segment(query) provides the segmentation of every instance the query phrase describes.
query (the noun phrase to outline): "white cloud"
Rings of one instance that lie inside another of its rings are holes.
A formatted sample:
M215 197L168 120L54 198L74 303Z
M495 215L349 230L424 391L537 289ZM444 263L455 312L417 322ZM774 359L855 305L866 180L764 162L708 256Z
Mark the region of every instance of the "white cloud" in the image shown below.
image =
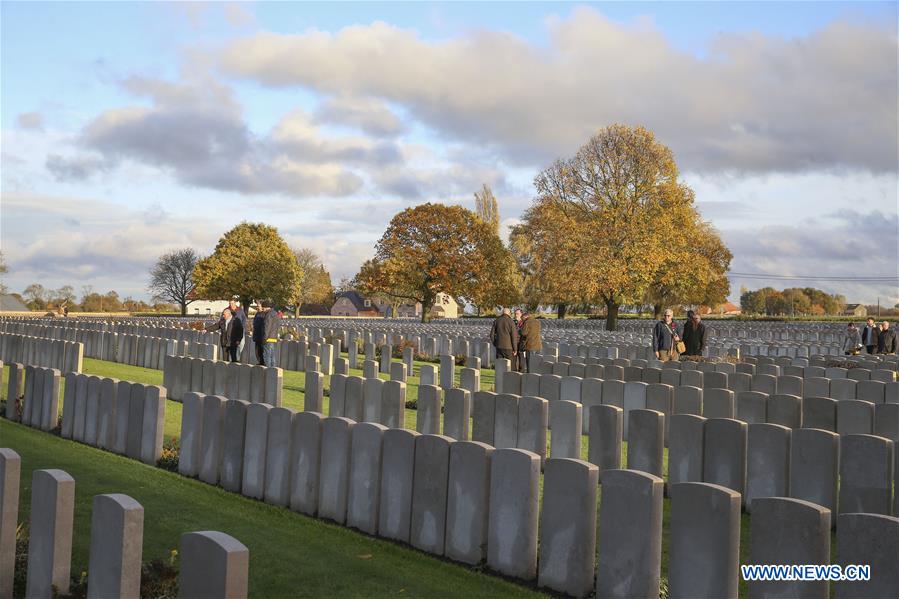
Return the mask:
M414 32L381 22L344 28L333 34L315 30L295 35L261 33L232 42L220 54L220 66L224 71L274 87L300 86L340 97L374 97L403 107L408 114L447 136L500 149L504 156L537 165L574 151L596 129L614 122L646 125L671 147L684 169L698 171L803 171L845 167L879 172L897 169L897 42L894 26L837 21L803 38L789 39L755 33L722 33L713 40L704 59L677 50L660 31L643 19L632 25L619 25L590 8L576 8L567 19L550 20L548 49L508 33L478 30L464 37L435 42L425 41Z

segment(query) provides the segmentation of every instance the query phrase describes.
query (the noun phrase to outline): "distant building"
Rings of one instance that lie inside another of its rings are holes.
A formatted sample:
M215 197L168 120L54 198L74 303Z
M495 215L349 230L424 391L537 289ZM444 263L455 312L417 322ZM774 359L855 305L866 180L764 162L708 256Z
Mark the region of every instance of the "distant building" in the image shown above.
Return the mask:
M229 302L226 300L193 300L187 307L187 315L204 317L209 316L219 316L225 308L229 308Z
M459 305L453 297L445 293L438 293L431 311L431 318L435 319L454 318L458 318L459 314ZM399 306L397 312L397 316L401 318L421 318L423 309L421 303L405 304Z
M377 317L381 316L377 303L363 296L355 291L346 291L338 294L335 302L330 310L330 316L364 317Z
M697 310L700 315L738 316L743 313L740 307L730 302L726 302L716 306L713 308L706 306L700 306Z
M2 294L0 297L0 312L29 312L30 310L26 304L20 299L13 295L7 294Z
M842 316L850 316L862 318L867 318L867 309L864 305L860 304L846 304L843 311Z

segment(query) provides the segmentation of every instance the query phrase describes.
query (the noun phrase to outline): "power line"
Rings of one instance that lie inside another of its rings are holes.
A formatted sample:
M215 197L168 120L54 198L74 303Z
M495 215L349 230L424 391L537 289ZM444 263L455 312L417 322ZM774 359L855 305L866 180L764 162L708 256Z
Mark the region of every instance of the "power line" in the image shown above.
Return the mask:
M779 275L773 275L758 273L744 273L730 272L727 276L751 279L790 280L803 281L817 281L840 282L869 282L888 283L895 282L899 283L899 277L877 276L850 277L844 276L801 276Z

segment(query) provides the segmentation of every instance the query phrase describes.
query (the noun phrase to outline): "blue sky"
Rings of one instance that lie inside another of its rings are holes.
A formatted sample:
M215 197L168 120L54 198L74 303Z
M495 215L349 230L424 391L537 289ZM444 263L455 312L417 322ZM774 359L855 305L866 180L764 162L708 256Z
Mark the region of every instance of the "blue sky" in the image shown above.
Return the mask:
M899 270L899 225L897 221L897 3L683 3L172 3L2 2L0 241L11 271L4 281L15 292L36 281L49 287L90 285L144 298L148 266L162 251L188 245L208 253L224 230L245 219L277 225L292 244L318 250L335 279L353 276L396 210L427 200L471 204L471 193L486 181L497 191L504 225L512 225L531 199L533 176L557 157L571 154L598 128L616 122L648 125L672 150L704 216L713 222L735 254L733 272L828 276L895 275ZM855 301L897 303L897 286L829 282L818 285ZM733 292L767 283L733 278Z

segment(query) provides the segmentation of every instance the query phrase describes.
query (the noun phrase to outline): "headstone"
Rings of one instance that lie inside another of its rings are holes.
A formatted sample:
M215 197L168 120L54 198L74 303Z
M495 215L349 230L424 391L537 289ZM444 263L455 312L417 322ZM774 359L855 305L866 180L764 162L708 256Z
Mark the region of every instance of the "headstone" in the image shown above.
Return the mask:
M450 445L449 472L447 491L445 556L450 559L471 565L477 565L486 558L491 470L491 459L495 448L480 442L459 441Z
M854 434L866 434L870 435L873 431L874 423L874 404L870 402L859 400L841 400L837 402L837 428L836 432L841 435Z
M595 593L598 599L639 597L654 598L659 596L662 538L663 480L649 474L630 470L608 469L603 474L602 498L599 515L601 532L599 539Z
M759 565L830 564L830 540L831 514L828 509L810 502L778 496L755 498L752 505L749 563ZM749 597L791 596L828 599L828 583L824 581L809 582L801 581L749 581Z
M747 423L738 420L719 418L707 419L705 426L703 469L703 481L731 489L741 495L745 487L746 471Z
M126 450L125 455L133 459L141 459L141 453L144 428L143 424L144 410L144 405L147 394L147 386L142 384L133 383L130 390L131 394L130 400L128 404L129 410L127 419Z
M825 430L804 428L793 430L791 436L790 478L789 487L790 497L807 501L820 505L835 513L837 505L837 480L839 460L839 435Z
M70 571L73 525L75 484L74 479L61 469L35 470L32 477L30 523L28 554L26 596L30 598L50 598L54 592L68 594L70 583Z
M591 407L588 455L588 461L598 467L600 480L605 470L621 469L621 455L623 410L619 407L607 405L600 405Z
M660 477L662 476L664 447L664 414L655 410L643 409L639 409L631 411L631 434L628 441L627 458L628 469L641 471Z
M113 449L114 452L122 455L126 454L129 425L131 395L131 388L138 384L127 381L120 381L117 387L116 394L116 414L115 435ZM71 384L74 389L75 384L69 382L69 374L74 379L80 376L73 373L67 373L67 390ZM65 423L65 413L64 415L64 425Z
M380 422L388 428L404 428L405 422L406 383L398 381L385 381L383 385L381 396Z
M688 482L675 484L670 486L671 504L669 579L669 596L673 599L703 597L734 599L738 598L740 529L740 494L734 490L713 484Z
M899 441L899 404L888 404L884 403L875 405L874 434L894 441ZM899 456L894 456L894 461L899 462Z
M316 515L318 503L318 488L320 461L322 415L314 412L301 412L293 415L291 427L290 490L290 509L312 516Z
M291 450L290 446L292 434L291 425L294 412L288 408L276 407L270 410L268 415L269 419L266 449L266 461L264 498L266 503L281 506L288 506L290 497L290 464Z
M495 414L495 403L497 394L493 392L483 391L473 394L472 407L472 432L471 436L472 440L486 443L490 445L494 445Z
M321 453L319 479L318 513L320 517L332 520L340 524L344 524L346 517L347 495L351 449L351 434L355 422L345 418L325 418L322 422Z
M802 423L802 400L800 396L778 394L768 399L767 406L767 422L784 426L788 428L800 428Z
M891 491L893 471L893 444L888 440L877 436L861 434L840 435L840 457L839 513L873 513L891 515Z
M464 389L449 389L445 395L444 426L443 434L459 441L467 441L469 438L469 424L471 413L471 400L472 394ZM421 387L419 387L419 397L421 397ZM421 403L418 408L421 409Z
M561 400L550 403L550 427L552 431L552 439L550 456L554 458L566 458L581 459L582 411L582 406L575 401Z
M382 422L381 411L384 381L378 378L365 378L363 384L363 420L367 422Z
M537 560L538 494L541 461L539 454L519 449L507 448L494 450L491 466L490 497L488 523L487 563L490 568L508 576L531 581L536 576Z
M364 378L356 376L351 376L347 378L345 386L345 399L344 410L341 415L357 422L363 421L364 417L363 399L364 399Z
M493 444L496 448L505 447L518 447L518 414L520 397L516 395L505 393L501 393L496 396L495 405Z
M214 485L218 483L223 447L224 425L224 399L220 396L207 395L202 397L202 435L200 445L200 459L199 478L206 483Z
M699 482L703 481L704 432L705 418L691 414L677 414L671 417L669 436L668 470L669 484L684 482Z
M247 597L248 585L249 551L243 544L227 534L216 531L203 531L182 534L180 543L179 598L214 599L214 598L243 599Z
M16 553L16 544L21 466L21 457L14 450L7 448L0 448L0 597L11 598L13 594L13 583Z
M540 549L538 585L577 597L586 597L594 586L594 557L596 549L596 527L598 467L578 459L553 459L546 460L542 511L540 519Z
M165 419L165 401L166 394L165 389L160 386L146 385L145 390L141 426L140 449L140 460L154 466L162 455Z
M438 366L431 364L423 364L420 369L420 385L428 385L439 386L439 379Z
M182 399L182 412L179 463L179 473L185 476L197 476L200 470L203 412L203 401L204 395L194 392L187 392Z
M352 428L350 468L347 496L347 508L346 525L373 535L377 534L379 513L382 449L382 439L387 427L374 423L359 423Z
M416 429L419 433L426 434L439 434L440 419L442 398L442 389L432 385L421 385L418 389L418 395L416 415Z
M303 411L319 412L323 412L324 373L314 371L306 371L305 376L304 403Z
M440 435L420 435L415 442L415 451L411 518L410 523L410 544L417 548L432 554L443 555L445 539L446 509L450 446L454 440Z
M219 477L219 482L225 490L236 493L241 493L244 447L245 440L247 409L250 403L242 400L226 400L224 404L224 422L222 456Z
M517 447L535 453L544 460L546 456L548 419L550 402L542 398L529 396L524 396L518 402Z
M749 424L766 422L767 414L767 410L768 394L756 391L745 391L736 394L736 402L737 414L736 419L743 421Z
M268 430L268 417L272 406L261 403L250 403L247 408L246 417L246 431L244 448L242 482L241 491L243 495L257 499L263 499L265 487L265 464Z
M812 428L830 431L836 431L836 415L837 401L826 397L804 397L802 403L802 428Z
M748 512L752 511L753 501L758 498L771 497L788 497L790 474L790 449L791 429L775 424L755 423L748 426L746 487L743 496L743 504Z
M380 490L378 532L381 537L404 542L409 542L410 525L412 508L413 478L415 458L415 442L420 433L403 429L391 429L383 432L382 449L382 464Z
M108 597L116 597L124 599L140 599L140 590L144 508L130 496L119 494L94 495L91 527L88 586L86 595L92 599L102 599Z
M646 392L648 385L642 382L626 382L624 386L624 401L623 406L624 410L623 429L623 435L625 439L629 439L628 435L629 427L629 412L636 409L646 409Z
M899 571L896 567L896 557L899 553L899 517L874 514L848 513L839 515L837 522L837 553L836 563L844 567L848 565L870 565L870 580L863 582L851 581L834 583L835 599L877 599L899 596Z

